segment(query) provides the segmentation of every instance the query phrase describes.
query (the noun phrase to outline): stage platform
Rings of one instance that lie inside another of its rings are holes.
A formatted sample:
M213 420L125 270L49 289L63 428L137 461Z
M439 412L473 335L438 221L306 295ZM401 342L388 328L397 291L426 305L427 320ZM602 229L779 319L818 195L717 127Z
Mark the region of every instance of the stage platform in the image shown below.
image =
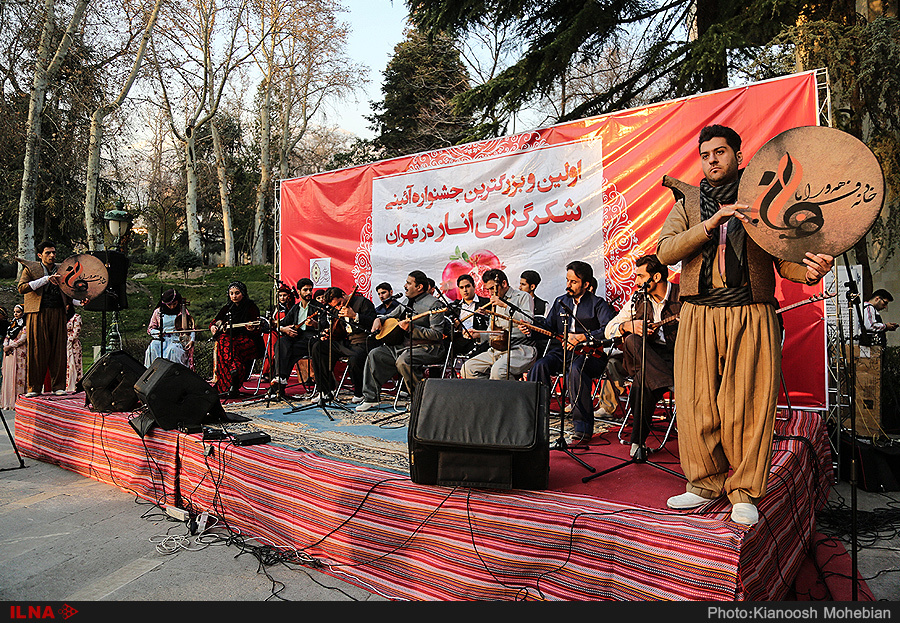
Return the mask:
M230 432L268 431L272 443L239 447L228 441L204 442L201 435L154 428L142 438L127 421L134 414L93 412L82 395L19 398L16 404L16 442L22 454L110 484L161 506L175 505L198 514L205 510L223 519L228 528L304 560L313 560L320 570L393 600L636 600L771 601L789 598L815 532L815 511L824 505L832 480L830 451L822 415L794 410L778 417L769 492L759 506L761 521L750 529L730 521L728 501L721 500L689 513L667 510L665 498L684 491L684 480L659 466L679 472L676 435L646 463L629 464L584 483L591 472L563 450L550 451L550 488L544 491L453 488L415 484L408 477L405 418L391 409L364 414L342 409L295 409L295 404L254 399L222 403L226 411L249 419L244 423L224 426ZM572 452L597 472L625 464L628 447L619 443L614 426L589 448Z

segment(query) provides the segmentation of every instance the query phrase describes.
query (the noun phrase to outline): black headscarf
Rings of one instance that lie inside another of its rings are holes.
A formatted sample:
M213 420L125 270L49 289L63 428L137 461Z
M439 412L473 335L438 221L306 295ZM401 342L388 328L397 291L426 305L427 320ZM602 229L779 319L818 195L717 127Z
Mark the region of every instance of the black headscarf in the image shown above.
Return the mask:
M163 292L157 306L161 314L176 315L180 313L183 302L182 296L174 289L169 289ZM166 304L174 300L178 303L175 307L171 308Z

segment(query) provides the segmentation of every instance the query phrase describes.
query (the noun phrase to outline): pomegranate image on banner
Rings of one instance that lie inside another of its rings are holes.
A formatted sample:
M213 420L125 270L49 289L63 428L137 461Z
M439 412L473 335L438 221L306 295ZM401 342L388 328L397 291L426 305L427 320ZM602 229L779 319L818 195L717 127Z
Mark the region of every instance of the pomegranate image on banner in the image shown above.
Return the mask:
M459 276L466 274L470 275L474 278L477 296L490 297L490 293L486 290L482 281L482 274L491 269L502 269L506 267L493 252L485 249L478 250L471 254L464 252L458 246L450 257L450 261L443 270L441 278L440 289L450 300L458 300L460 297L456 281Z

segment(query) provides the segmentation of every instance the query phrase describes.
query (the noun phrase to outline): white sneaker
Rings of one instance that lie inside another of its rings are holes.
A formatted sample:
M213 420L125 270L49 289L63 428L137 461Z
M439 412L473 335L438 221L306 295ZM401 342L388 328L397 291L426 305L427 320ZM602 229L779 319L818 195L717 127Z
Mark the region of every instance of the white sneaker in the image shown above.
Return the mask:
M316 403L321 402L330 402L333 398L332 394L317 392L310 398L311 401Z
M363 396L355 396L351 399L351 403L361 403L365 400Z
M24 394L24 397L35 397L41 395L37 392L28 392Z
M667 507L674 509L693 509L713 501L690 492L686 492L682 494L668 498L667 503Z
M371 410L379 406L379 403L375 402L370 402L363 399L363 401L359 403L355 409L356 412L363 412Z
M65 395L67 394L67 391L65 390L57 390L53 393L58 396Z
M731 519L737 523L744 525L751 526L757 523L759 519L758 509L755 505L748 503L735 503L732 510Z

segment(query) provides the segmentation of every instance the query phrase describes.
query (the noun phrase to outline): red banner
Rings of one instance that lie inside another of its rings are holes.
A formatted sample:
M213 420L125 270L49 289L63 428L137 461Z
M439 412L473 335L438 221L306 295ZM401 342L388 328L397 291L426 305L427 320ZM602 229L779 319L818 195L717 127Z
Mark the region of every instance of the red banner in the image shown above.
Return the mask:
M816 125L818 105L815 74L810 72L586 119L520 134L281 182L280 278L290 284L307 275L319 286L334 285L373 296L376 284L387 280L398 293L408 273L418 268L434 279L446 296L456 299L455 278L466 272L478 277L489 268L502 267L515 287L522 270L533 269L543 276L537 295L551 301L565 290L565 264L580 259L593 265L599 292L617 307L634 291L634 259L654 251L660 228L674 202L673 194L660 183L665 174L696 185L701 180L697 136L704 126L714 123L730 126L740 133L745 164L772 137L794 127ZM827 408L826 333L822 301L785 311L784 376L792 407ZM776 293L783 307L819 294L822 290L782 281ZM675 280L680 267L672 267Z

